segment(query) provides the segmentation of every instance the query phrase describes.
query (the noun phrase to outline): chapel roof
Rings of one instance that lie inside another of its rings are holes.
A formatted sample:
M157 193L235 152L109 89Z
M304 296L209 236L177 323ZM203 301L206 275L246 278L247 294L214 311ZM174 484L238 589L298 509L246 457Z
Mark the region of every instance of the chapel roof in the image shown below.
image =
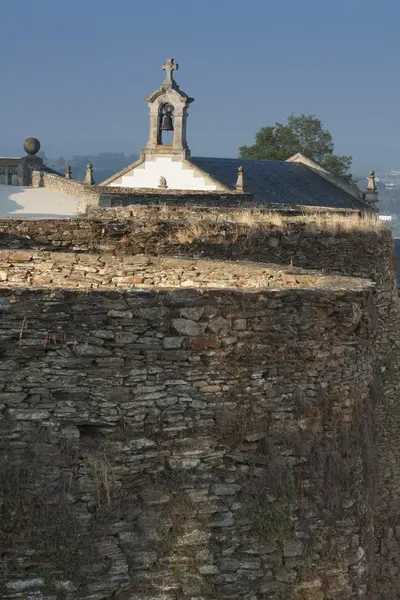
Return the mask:
M244 166L244 184L246 193L253 194L254 202L269 204L300 205L332 208L359 209L365 208L365 203L348 192L342 189L305 164L293 162L270 160L250 160L226 158L191 157L189 161L212 177L234 191L239 167Z

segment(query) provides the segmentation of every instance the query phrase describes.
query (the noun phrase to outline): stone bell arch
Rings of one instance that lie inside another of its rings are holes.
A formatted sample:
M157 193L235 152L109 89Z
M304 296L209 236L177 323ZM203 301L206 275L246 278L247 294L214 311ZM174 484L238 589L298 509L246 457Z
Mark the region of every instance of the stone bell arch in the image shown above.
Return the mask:
M186 138L187 130L188 106L194 100L181 91L173 76L174 72L178 67L173 58L168 58L162 68L166 73L165 80L158 89L145 99L149 106L150 112L150 130L148 143L142 152L145 156L158 155L167 155L178 156L182 158L189 158L190 154ZM173 131L173 136L172 143L165 144L163 138L163 120L168 119L168 131Z

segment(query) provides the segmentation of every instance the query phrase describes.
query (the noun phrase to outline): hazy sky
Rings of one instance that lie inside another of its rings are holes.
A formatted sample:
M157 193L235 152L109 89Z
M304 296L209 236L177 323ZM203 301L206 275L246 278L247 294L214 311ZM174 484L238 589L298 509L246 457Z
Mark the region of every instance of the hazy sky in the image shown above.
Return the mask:
M31 135L40 138L44 152L49 156L95 153L102 151L138 152L146 143L148 132L148 108L143 98L158 87L164 77L160 67L168 55L180 63L176 79L184 91L196 99L189 110L188 139L193 155L235 157L241 144L250 144L259 127L286 120L290 113L315 113L333 134L336 152L354 156L354 170L400 168L400 68L400 3L395 0L382 0L378 3L367 0L288 0L279 2L270 0L180 0L168 1L106 0L15 0L2 7L0 103L0 155L21 155L23 139Z

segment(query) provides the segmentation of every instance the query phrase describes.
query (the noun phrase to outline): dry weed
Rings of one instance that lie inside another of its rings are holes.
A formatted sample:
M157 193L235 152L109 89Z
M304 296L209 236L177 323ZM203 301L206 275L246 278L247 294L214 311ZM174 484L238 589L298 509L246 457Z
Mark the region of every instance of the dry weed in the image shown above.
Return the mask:
M276 211L269 211L260 209L252 210L247 209L233 212L229 215L230 220L253 227L256 226L270 226L278 228L286 228L290 229L290 226L301 224L312 230L323 230L331 232L348 231L374 231L382 228L382 225L374 215L370 215L361 217L357 214L346 214L323 212L308 212L298 215L288 215L282 214Z
M373 215L369 216L359 217L358 215L332 214L327 213L321 214L315 213L313 214L305 214L294 219L294 222L300 222L315 228L331 232L350 231L354 232L359 231L375 231L382 228L382 226L378 219Z
M209 236L220 232L214 225L203 221L197 222L190 222L177 228L170 237L170 242L181 244L181 245L190 244L203 238L208 238Z
M212 209L200 210L190 207L184 207L176 212L166 205L162 205L158 215L170 221L178 220L182 221L182 228L177 235L178 239L186 240L179 243L187 243L186 239L195 240L204 233L206 222L209 227L218 223L235 223L254 228L268 228L289 229L294 226L301 224L312 231L323 230L330 232L351 231L377 231L383 228L382 224L375 215L360 216L357 212L356 214L315 211L309 211L296 215L287 214L260 208L251 209L247 208L239 209Z
M96 497L98 508L103 504L110 508L111 504L110 477L109 470L109 462L106 455L95 457L90 457L87 461L87 467L88 473L95 485L96 489Z
M252 229L278 229L290 231L291 228L301 227L312 232L325 231L333 234L339 232L366 232L380 230L384 227L375 214L360 216L359 212L339 212L327 209L309 208L305 207L301 214L294 212L283 212L258 205L253 207L249 206L231 208L227 207L222 207L177 206L163 203L155 207L136 206L131 208L130 217L147 223L150 227L159 220L179 223L175 236L174 243L184 244L191 243L200 238L213 227L220 229L221 224L230 225L234 224ZM120 242L123 245L130 242L128 235L128 239L122 238Z
M266 211L259 209L251 210L250 208L245 210L241 210L233 213L233 220L238 223L239 223L253 227L262 224L267 224L271 226L278 227L282 227L284 223L284 217L280 213L272 211Z

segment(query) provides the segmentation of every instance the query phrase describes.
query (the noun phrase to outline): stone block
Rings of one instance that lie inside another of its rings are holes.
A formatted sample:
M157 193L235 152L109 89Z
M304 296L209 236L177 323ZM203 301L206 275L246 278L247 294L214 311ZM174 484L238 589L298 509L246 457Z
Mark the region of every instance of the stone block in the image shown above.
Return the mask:
M241 564L239 559L227 558L225 558L218 561L220 571L225 572L235 572L240 568L240 564Z
M112 356L112 351L104 348L100 346L96 346L88 344L80 344L78 343L75 348L76 355L84 357L107 357Z
M224 334L228 332L230 328L230 324L227 320L222 317L217 317L219 318L212 319L208 325L208 330L209 330L216 334L220 334L222 333Z
M135 309L135 316L140 318L145 319L152 321L157 320L164 320L167 316L169 314L169 310L165 307L161 306L154 307L142 307Z
M23 392L1 392L0 395L0 403L2 403L6 405L7 406L14 406L19 405L27 398L27 394Z
M181 348L184 338L180 337L168 337L164 338L163 343L164 348L169 349L176 349Z
M304 551L304 547L303 543L299 540L284 540L283 543L283 553L284 557L291 557L302 556L302 555Z
M200 392L205 393L216 393L221 392L222 389L220 385L207 385L200 388Z
M149 487L141 491L139 495L143 503L148 506L160 506L168 504L171 500L171 496L164 491L161 487L153 486L154 487Z
M27 262L31 261L33 257L32 252L32 251L21 250L17 250L9 253L8 258L11 263Z
M221 513L215 515L213 520L209 523L209 527L213 529L216 528L220 529L219 528L231 527L235 524L234 523L233 513L228 511L229 512Z
M221 341L214 337L208 336L203 336L199 337L195 337L189 341L188 346L193 349L216 349L220 347Z
M182 335L193 336L199 336L203 334L206 326L206 324L196 322L188 319L179 318L173 320L172 324L176 332Z
M231 483L233 484L215 484L213 487L213 492L218 496L232 496L239 492L241 488L241 485Z
M137 438L139 439L134 439L130 440L127 444L131 451L141 451L149 449L153 449L156 447L156 443L152 440L147 438Z
M13 409L15 408L9 410L9 414L15 419L19 421L44 421L50 417L50 411L46 410L38 408L39 409Z
M124 310L118 310L112 309L114 310L110 310L107 314L108 317L118 319L132 319L134 314L130 311Z
M204 307L188 307L186 308L180 309L180 315L184 318L195 321L198 321L202 316L204 312Z
M132 276L123 276L113 277L111 280L112 282L117 284L120 286L122 286L139 285L143 283L144 279L143 277L134 275L130 275Z
M218 566L214 565L200 565L198 569L200 574L203 575L215 575L219 573L219 569Z
M6 588L11 592L25 593L29 590L33 590L39 588L44 587L45 583L44 579L40 577L35 578L27 579L22 579L6 583Z
M279 239L275 237L269 237L268 242L268 246L272 248L275 248L279 246Z
M296 582L297 578L297 574L295 570L289 569L280 569L276 574L276 579L280 582L287 584L292 584Z
M128 331L117 331L115 334L115 343L119 345L123 346L127 344L131 344L136 342L138 338L138 335L130 332Z

